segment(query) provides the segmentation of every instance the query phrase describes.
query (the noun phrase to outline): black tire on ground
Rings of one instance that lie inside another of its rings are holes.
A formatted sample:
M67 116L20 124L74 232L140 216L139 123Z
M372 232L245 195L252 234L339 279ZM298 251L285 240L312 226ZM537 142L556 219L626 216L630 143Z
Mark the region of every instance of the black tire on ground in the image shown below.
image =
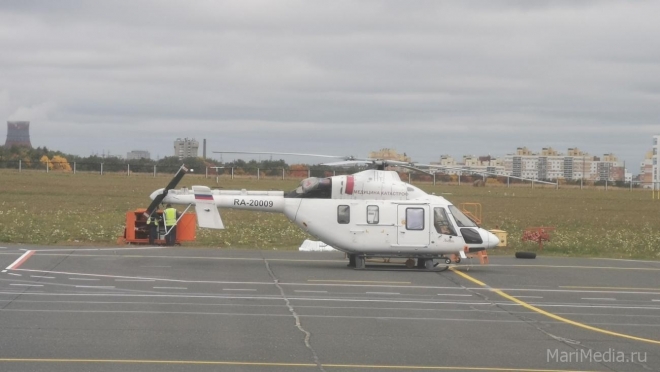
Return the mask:
M535 259L536 257L536 253L534 252L516 252L515 255L516 258L525 259Z

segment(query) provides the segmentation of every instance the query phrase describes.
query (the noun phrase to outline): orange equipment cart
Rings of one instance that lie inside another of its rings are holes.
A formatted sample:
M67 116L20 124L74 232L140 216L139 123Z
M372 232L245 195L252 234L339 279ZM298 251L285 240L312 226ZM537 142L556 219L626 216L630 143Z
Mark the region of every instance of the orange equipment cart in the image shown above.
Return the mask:
M149 230L146 224L147 219L143 214L147 209L141 208L126 213L126 219L124 235L118 239L119 243L132 244L149 244ZM194 241L196 238L196 217L194 214L184 213L177 224L176 243L187 241ZM165 244L165 228L160 221L159 231L155 244ZM157 210L154 214L158 216L158 220L162 221L162 210Z

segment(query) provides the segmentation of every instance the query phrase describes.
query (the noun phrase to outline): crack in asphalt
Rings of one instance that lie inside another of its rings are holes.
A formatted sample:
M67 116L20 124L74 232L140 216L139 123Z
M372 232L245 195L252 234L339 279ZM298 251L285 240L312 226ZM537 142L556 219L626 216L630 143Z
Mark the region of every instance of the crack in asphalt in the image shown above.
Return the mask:
M305 345L310 351L312 355L314 363L316 364L320 371L326 372L323 367L319 360L318 356L311 344L311 333L303 328L299 316L290 302L278 280L269 265L268 261L264 257L265 266L276 287L278 288L280 292L282 297L285 301L287 307L289 311L295 319L295 324L299 331L305 335L304 340Z

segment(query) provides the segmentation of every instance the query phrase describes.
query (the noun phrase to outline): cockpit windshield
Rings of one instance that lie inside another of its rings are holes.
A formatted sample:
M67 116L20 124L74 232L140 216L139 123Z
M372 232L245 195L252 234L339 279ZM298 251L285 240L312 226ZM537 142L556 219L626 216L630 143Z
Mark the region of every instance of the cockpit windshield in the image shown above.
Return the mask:
M449 205L448 207L451 213L454 217L458 226L461 227L477 227L477 224L473 222L473 221L457 208L453 205Z
M294 198L310 198L327 199L331 198L332 188L332 180L329 178L324 178L310 177L302 180L299 186L294 190L286 194L285 197Z

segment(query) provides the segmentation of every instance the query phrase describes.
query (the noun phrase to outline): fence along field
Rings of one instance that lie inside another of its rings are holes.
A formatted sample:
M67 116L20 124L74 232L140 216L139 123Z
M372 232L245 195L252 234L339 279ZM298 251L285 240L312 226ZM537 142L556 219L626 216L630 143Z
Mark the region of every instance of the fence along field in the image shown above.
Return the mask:
M531 188L529 184L510 188L488 184L484 187L426 182L416 182L413 178L413 183L428 192L443 196L454 203L473 202L482 203L484 214L483 227L504 229L509 233L509 248L497 250L507 254L517 250L536 250L536 243L521 241L524 228L534 226L553 226L557 228L550 241L544 245L544 254L628 258L660 259L660 201L651 198L651 190L634 190L630 193L628 188L591 188L585 189L548 186ZM142 208L149 204L148 194L169 182L172 174L134 173L80 173L30 170L2 169L0 173L0 242L13 243L67 245L113 245L123 232L126 211ZM230 210L221 210L226 229L222 231L198 229L196 242L188 244L198 246L267 249L296 249L308 236L292 224L283 215ZM302 176L270 177L236 175L208 176L204 173L187 175L179 186L203 185L228 189L292 190L307 175L304 171Z

